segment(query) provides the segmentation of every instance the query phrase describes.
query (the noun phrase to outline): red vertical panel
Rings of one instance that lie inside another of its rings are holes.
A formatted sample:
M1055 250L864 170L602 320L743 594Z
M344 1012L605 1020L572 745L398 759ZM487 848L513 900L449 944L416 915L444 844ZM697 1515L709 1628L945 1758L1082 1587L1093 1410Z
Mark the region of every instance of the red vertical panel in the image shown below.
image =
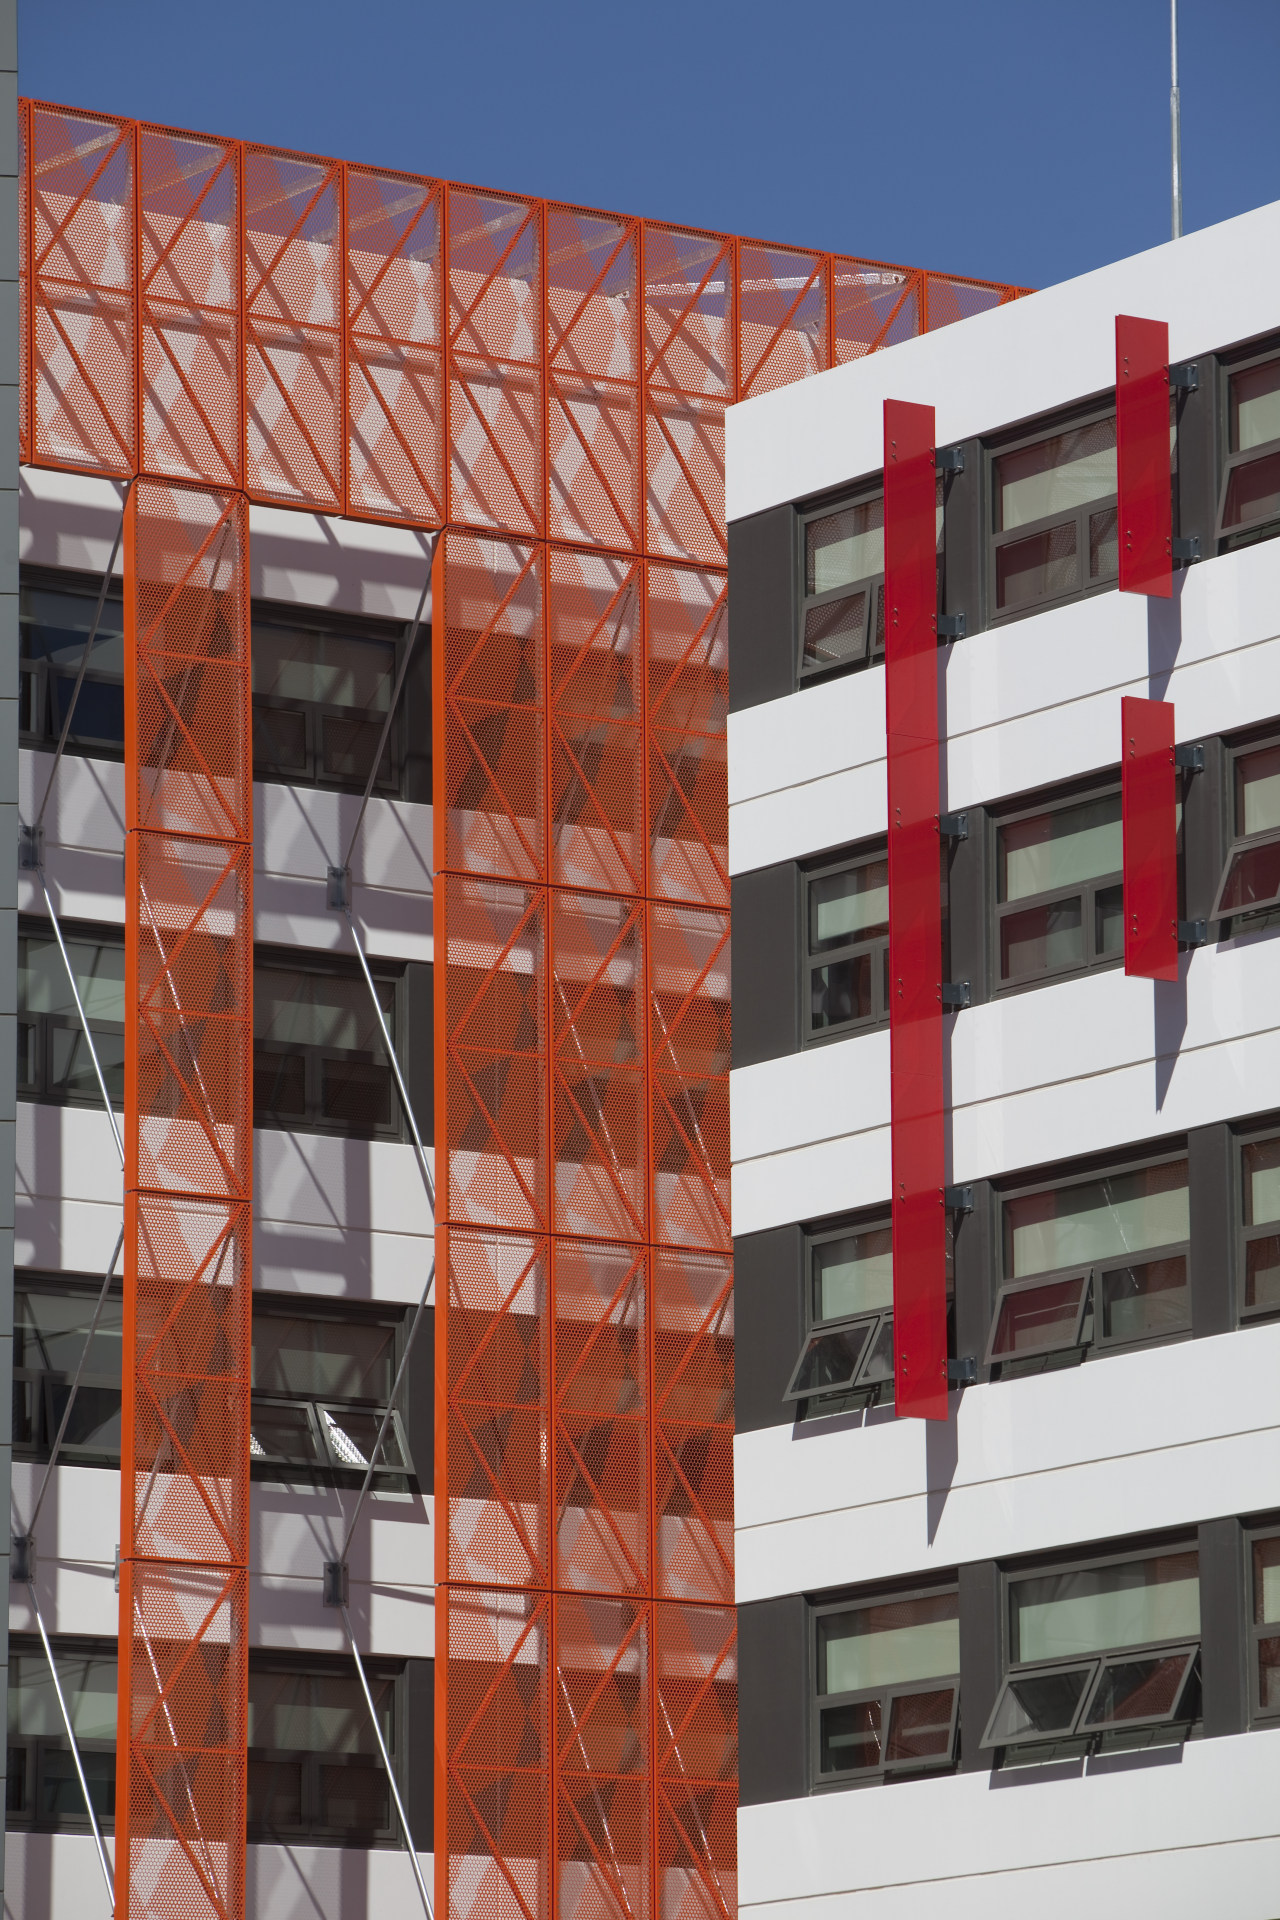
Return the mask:
M1177 867L1176 778L1174 756L1174 708L1171 703L1127 697L1122 698L1122 804L1126 974L1165 980L1177 980Z
M884 410L887 762L889 829L893 1283L897 1412L945 1419L947 1408L941 969L941 907L938 828L939 760L936 611L934 414L930 407L886 400Z
M1116 383L1120 590L1165 598L1172 597L1172 544L1167 323L1120 315L1116 316Z

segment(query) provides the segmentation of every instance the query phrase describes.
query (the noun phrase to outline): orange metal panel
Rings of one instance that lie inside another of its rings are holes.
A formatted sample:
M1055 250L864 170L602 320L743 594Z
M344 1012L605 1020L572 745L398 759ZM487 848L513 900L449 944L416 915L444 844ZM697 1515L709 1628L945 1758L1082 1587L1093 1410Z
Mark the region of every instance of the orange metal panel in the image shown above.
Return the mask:
M828 364L828 257L743 241L739 247L740 398L769 391L824 370Z
M549 533L562 539L635 550L639 543L639 350L637 336L638 224L551 204L547 209L547 300Z
M532 535L542 531L545 519L543 372L546 334L540 204L452 186L448 190L448 278L450 521Z
M252 1147L252 797L250 740L247 505L242 494L220 494L141 479L131 489L126 520L126 834L125 1353L122 1441L117 1915L239 1920L244 1911Z
M833 260L833 363L839 366L924 331L921 319L921 276L908 270L837 256Z
M642 891L644 878L643 776L642 589L640 561L614 555L551 548L549 555L550 878L560 884L626 893Z

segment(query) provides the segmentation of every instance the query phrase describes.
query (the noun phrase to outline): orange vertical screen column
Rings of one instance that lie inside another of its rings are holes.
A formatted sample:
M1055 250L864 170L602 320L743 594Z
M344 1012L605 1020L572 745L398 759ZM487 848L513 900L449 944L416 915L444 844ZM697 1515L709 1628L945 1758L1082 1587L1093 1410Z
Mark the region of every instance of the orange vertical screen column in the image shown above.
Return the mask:
M242 495L139 480L130 494L126 522L126 854L125 1259L116 1912L124 1920L180 1914L184 1920L239 1920L244 1913L252 1148L252 853L247 506Z

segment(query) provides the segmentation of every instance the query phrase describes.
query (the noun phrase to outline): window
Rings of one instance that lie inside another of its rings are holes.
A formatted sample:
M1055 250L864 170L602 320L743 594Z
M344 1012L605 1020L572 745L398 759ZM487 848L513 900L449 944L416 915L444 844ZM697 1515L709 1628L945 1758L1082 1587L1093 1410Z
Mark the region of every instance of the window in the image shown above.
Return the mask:
M39 1641L15 1634L10 1645L8 1677L8 1761L6 1787L6 1825L39 1830L90 1830L83 1797L46 1658ZM80 1750L93 1807L100 1824L109 1827L114 1823L117 1721L117 1657L115 1643L60 1638L52 1644L59 1680Z
M1251 1689L1254 1713L1264 1716L1280 1713L1280 1528L1271 1528L1250 1537L1250 1553L1252 1589L1251 1627Z
M1197 1551L1189 1546L1138 1557L1118 1558L1007 1579L1008 1666L981 1745L1016 1751L1025 1763L1067 1750L1150 1744L1185 1735L1199 1715L1199 1655L1200 1611Z
M358 1137L401 1137L400 1110L394 1078L363 975L356 966L317 955L301 959L296 949L286 953L264 951L254 957L254 1104L256 1125L343 1133ZM397 978L375 964L371 969L393 1045L397 1038Z
M1231 921L1227 934L1252 924L1263 926L1280 903L1280 739L1236 749L1231 755L1233 837L1210 918Z
M376 623L349 624L287 606L255 606L252 618L252 685L254 777L363 791L394 689L401 639L397 628L378 631ZM398 727L393 725L374 786L376 792L399 792L401 756Z
M101 591L101 578L23 566L19 586L19 727L25 745L54 745L60 735ZM114 582L108 589L68 741L68 749L106 757L121 757L124 745L123 638L122 586Z
M809 513L800 518L804 574L801 619L800 677L802 682L838 668L863 665L883 657L885 641L883 492ZM936 537L940 573L943 547L943 480L937 482Z
M999 452L992 461L993 503L992 601L996 619L1050 605L1115 584L1118 576L1116 433L1114 412Z
M312 1662L305 1669L283 1657L252 1656L249 1670L247 1831L251 1841L304 1838L359 1845L396 1838L395 1815L386 1771L379 1755L367 1707L352 1665L345 1661L322 1667ZM382 1736L395 1765L398 1757L400 1705L396 1674L384 1664L364 1662Z
M1121 798L1119 789L1007 817L996 825L996 908L999 985L1018 986L1119 961L1124 954Z
M1244 1250L1243 1269L1243 1293L1240 1310L1242 1320L1280 1312L1280 1134L1243 1142L1240 1151L1241 1202Z
M888 1022L889 1005L888 972L888 894L887 855L881 850L817 868L805 876L805 1036L808 1041L821 1040Z
M102 1097L58 944L47 922L23 921L18 938L17 1006L17 1095L49 1103L99 1106ZM123 1105L124 1063L124 950L122 929L67 927L62 932L113 1105Z
M799 1402L799 1418L872 1405L894 1396L892 1321L892 1242L889 1222L880 1221L806 1236L808 1333L784 1399Z
M85 1348L101 1282L80 1287L56 1277L29 1275L20 1271L15 1276L14 1314L13 1445L27 1456L48 1456L66 1408L71 1384ZM108 1293L91 1340L60 1456L74 1463L118 1465L120 1448L123 1312L121 1293Z
M1280 529L1280 356L1273 351L1270 357L1233 369L1227 377L1227 455L1222 482L1219 513L1219 535L1224 551L1276 536Z
M398 1321L369 1317L304 1315L284 1303L254 1302L252 1357L251 1465L272 1477L335 1472L363 1478L392 1389L396 1367ZM376 1485L402 1486L412 1469L399 1412L394 1412L374 1474Z
M955 1758L959 1691L958 1591L949 1588L866 1599L815 1609L815 1677L816 1693L814 1777L820 1783L880 1778L948 1767Z
M1187 1159L1181 1156L1143 1167L1089 1175L1006 1196L1002 1202L1003 1282L997 1300L985 1361L1004 1377L1070 1364L1083 1358L1087 1348L1102 1350L1170 1337L1190 1330L1190 1300L1187 1267L1189 1224Z

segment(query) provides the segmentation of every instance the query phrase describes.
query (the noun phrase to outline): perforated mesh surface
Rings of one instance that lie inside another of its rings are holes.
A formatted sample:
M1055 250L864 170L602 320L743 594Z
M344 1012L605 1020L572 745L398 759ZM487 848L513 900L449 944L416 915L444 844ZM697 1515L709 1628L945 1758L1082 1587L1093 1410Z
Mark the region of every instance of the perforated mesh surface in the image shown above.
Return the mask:
M142 478L130 505L128 1218L130 1290L121 1655L121 1914L243 1913L245 1552L251 1143L251 826L244 498L444 529L433 608L438 1001L439 1319L438 1895L442 1920L729 1920L736 1909L728 1111L727 632L723 466L725 406L1013 297L1018 290L660 224L27 102L20 103L20 444L28 460Z

